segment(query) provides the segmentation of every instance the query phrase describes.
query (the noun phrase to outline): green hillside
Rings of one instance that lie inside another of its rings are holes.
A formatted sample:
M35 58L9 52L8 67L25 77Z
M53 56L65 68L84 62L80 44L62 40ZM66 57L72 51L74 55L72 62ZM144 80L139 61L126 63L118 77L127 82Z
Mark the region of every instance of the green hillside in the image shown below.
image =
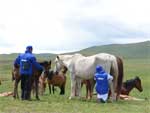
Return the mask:
M80 53L87 56L90 55L91 55L104 52L104 53L108 53L123 57L124 58L143 58L147 59L150 58L150 41L146 41L146 42L137 43L127 44L114 44L108 45L96 46L87 48L80 51L72 52L75 53ZM40 59L44 60L51 59L53 60L55 58L56 54L46 53L42 54L35 54L37 58L37 59L41 60ZM4 60L11 60L17 57L18 53L14 53L12 54L0 54L0 62L2 58ZM70 53L65 53L68 54L72 54Z
M0 62L5 61L11 61L16 58L19 54L20 53L14 53L10 54L0 54ZM39 60L43 60L54 59L56 55L54 54L47 53L44 53L40 54L35 54L35 55L38 61Z
M150 41L146 41L146 42L137 43L127 44L113 44L109 45L97 46L92 47L85 49L84 49L80 51L79 52L85 55L90 55L98 53L103 53L101 52L108 53L124 57L125 58L150 58Z

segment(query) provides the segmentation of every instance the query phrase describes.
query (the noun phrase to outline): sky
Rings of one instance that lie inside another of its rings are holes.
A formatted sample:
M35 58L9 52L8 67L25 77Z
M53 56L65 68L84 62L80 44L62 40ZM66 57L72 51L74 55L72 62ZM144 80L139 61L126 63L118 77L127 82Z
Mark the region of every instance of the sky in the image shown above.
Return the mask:
M145 41L150 40L150 6L149 8L150 0L1 0L0 3L0 54L5 53L20 53L24 52L27 45L32 45L34 53L59 53L75 51L83 49L89 47L97 45L116 44L120 44L133 43Z

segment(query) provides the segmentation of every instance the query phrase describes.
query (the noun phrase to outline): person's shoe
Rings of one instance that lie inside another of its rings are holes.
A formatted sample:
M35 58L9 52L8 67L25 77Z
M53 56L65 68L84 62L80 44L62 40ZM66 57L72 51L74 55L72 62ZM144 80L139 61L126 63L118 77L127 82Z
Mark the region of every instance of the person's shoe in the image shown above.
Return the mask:
M22 98L20 99L23 101L26 99Z
M28 101L32 101L30 97L28 100L27 98Z
M107 103L102 99L100 99L101 104L102 103Z

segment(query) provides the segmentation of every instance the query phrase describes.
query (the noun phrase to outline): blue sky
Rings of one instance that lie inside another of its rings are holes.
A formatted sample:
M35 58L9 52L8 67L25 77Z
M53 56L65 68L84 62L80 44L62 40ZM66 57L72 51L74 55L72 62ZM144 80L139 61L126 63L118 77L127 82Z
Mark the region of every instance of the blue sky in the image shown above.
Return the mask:
M149 8L150 0L12 0L4 0L0 2L0 53L13 53L24 52L26 45L33 45L35 53L42 53L46 52L53 53L59 53L80 50L91 46L108 44L121 43L129 43L145 41L150 40L150 6Z

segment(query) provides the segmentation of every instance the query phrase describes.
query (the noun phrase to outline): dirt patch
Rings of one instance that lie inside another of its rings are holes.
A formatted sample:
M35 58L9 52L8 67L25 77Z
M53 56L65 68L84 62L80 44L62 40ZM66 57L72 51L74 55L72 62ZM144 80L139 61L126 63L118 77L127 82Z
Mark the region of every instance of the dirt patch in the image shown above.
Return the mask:
M0 97L5 97L14 95L13 94L13 92L2 92L4 93L0 93Z
M134 97L127 95L120 95L120 99L125 100L133 100L142 101L146 99L142 99Z

